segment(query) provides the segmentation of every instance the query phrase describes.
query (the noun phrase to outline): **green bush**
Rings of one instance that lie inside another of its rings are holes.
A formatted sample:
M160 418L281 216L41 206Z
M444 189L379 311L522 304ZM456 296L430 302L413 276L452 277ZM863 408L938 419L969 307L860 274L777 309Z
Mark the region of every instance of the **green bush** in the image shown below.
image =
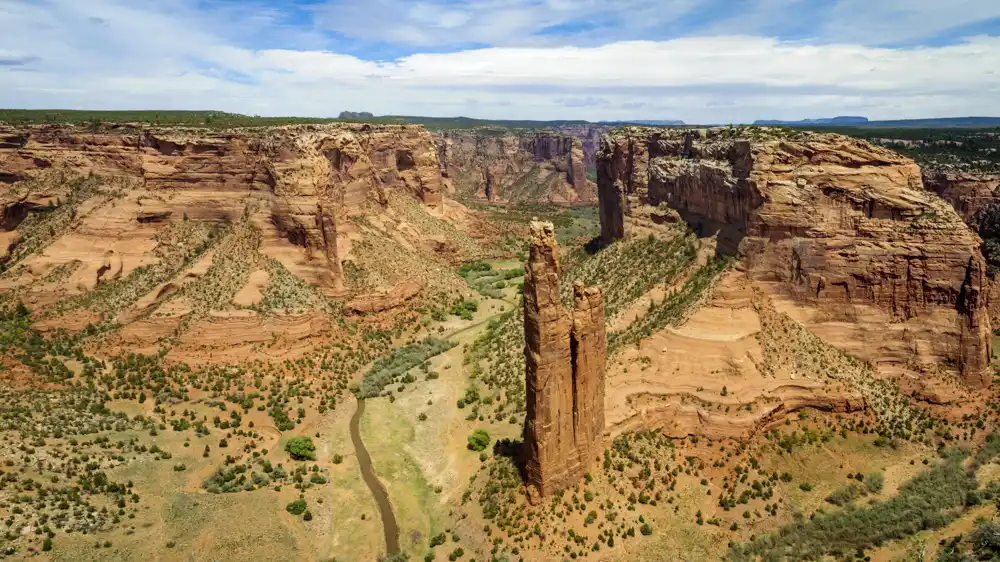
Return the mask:
M307 511L307 505L306 501L302 499L298 499L286 505L286 511L293 515L300 515Z
M469 300L463 299L454 304L451 309L451 314L458 316L463 319L470 320L473 318L472 314L478 310L478 303L475 301Z
M884 475L880 472L873 472L865 475L863 482L870 492L875 493L880 493L884 486Z
M863 490L858 486L854 484L848 484L838 488L824 500L834 505L842 507L851 503L863 494Z
M468 442L468 449L477 452L484 451L488 446L491 439L489 433L482 429L477 429L467 438Z
M297 436L289 439L285 445L285 450L294 460L316 460L315 452L316 448L311 438L306 436Z
M979 524L972 534L972 543L979 560L996 560L995 555L1000 554L1000 525L990 521Z
M379 395L385 387L396 382L411 369L419 365L428 359L454 347L456 344L447 340L429 337L421 342L394 349L390 355L375 362L369 371L365 374L357 393L362 398L371 398Z

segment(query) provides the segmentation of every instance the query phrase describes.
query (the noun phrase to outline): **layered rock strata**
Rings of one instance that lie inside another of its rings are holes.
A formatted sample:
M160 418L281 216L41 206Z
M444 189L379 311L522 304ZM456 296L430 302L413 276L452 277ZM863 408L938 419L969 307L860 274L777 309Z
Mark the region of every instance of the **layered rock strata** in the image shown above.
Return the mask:
M439 145L439 156L444 172L460 194L489 201L516 202L591 203L596 202L596 185L587 179L587 168L583 142L579 138L553 131L540 131L519 133L479 129L443 132Z
M957 372L970 387L989 385L990 329L984 292L986 272L978 238L947 203L923 188L920 168L912 160L860 140L833 134L789 133L768 129L661 130L648 128L625 128L605 134L597 160L602 233L606 243L625 235L626 217L655 216L648 211L664 204L678 211L685 220L705 234L719 235L720 245L738 251L749 279L815 312L798 314L809 327L842 348L883 366L908 370L949 369Z
M952 205L973 229L979 230L983 219L988 209L1000 202L1000 175L984 173L980 173L934 170L924 170L923 175L924 186L929 190L937 194Z
M924 185L927 189L937 194L952 205L965 222L982 237L984 258L986 259L990 278L987 298L991 325L1000 324L1000 240L1000 175L994 173L945 170L925 170L923 174Z
M603 300L600 289L575 283L573 289L573 310L568 312L561 302L558 252L552 223L532 222L531 227L531 245L524 286L524 322L526 366L527 414L524 431L525 466L529 497L536 499L578 482L602 450L604 423L604 382L606 347Z
M338 124L221 130L111 126L96 131L68 126L46 126L17 129L0 127L0 181L15 185L60 170L67 174L130 178L134 187L102 223L114 227L106 236L116 239L128 237L124 231L179 220L228 222L247 217L265 234L263 244L283 260L288 268L332 294L341 293L345 284L341 265L347 216L365 213L366 205L386 206L388 190L404 191L432 210L442 209L442 179L436 138L419 126ZM28 195L11 188L1 202L4 232L15 233L27 207L55 199L37 189ZM87 244L97 247L102 244L96 240ZM17 239L13 233L3 239Z

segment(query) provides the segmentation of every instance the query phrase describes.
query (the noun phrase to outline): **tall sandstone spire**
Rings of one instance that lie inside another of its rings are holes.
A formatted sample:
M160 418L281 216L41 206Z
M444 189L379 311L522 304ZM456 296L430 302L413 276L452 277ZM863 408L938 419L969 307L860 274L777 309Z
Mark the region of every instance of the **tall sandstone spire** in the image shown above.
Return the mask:
M531 245L524 283L524 319L526 364L527 414L524 431L525 463L529 498L535 500L579 481L603 447L604 413L604 380L606 353L606 337L602 294L598 287L585 288L581 282L574 283L574 304L571 312L561 305L560 293L558 251L552 223L531 222Z

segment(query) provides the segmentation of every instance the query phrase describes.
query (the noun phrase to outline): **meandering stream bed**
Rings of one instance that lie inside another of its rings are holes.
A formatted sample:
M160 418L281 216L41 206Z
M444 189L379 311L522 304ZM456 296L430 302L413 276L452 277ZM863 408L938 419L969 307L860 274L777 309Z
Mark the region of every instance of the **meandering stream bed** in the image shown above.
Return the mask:
M365 400L358 398L357 407L350 423L350 434L361 470L363 479L370 490L378 506L383 527L387 552L394 555L400 551L399 540L399 529L387 491L375 473L370 456L360 435L360 421L363 415L365 407Z

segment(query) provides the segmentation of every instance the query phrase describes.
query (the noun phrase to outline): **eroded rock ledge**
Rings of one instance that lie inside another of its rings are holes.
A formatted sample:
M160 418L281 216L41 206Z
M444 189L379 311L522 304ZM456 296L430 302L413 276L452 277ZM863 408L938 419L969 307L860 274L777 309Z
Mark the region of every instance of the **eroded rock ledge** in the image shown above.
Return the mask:
M432 209L442 209L442 178L435 137L419 126L401 125L334 124L234 129L221 131L175 128L147 128L129 125L108 126L95 130L69 126L51 125L18 129L0 126L0 182L13 184L60 170L68 175L94 175L134 179L132 193L138 206L126 222L149 223L183 219L226 222L246 217L265 233L265 245L298 247L300 255L294 260L296 273L332 294L342 293L344 282L341 266L343 234L347 217L364 213L366 204L386 205L390 190L405 192ZM47 203L46 193L32 195L39 201L6 198L0 202L4 217L3 231L14 234L27 205ZM122 239L121 232L112 232L109 238Z
M527 413L524 432L525 463L529 497L534 500L578 482L603 449L606 340L603 299L600 289L575 282L573 309L568 312L560 302L558 250L552 223L531 222L531 245L524 285L524 324L526 367Z
M970 387L989 385L990 329L984 289L986 270L978 238L947 203L923 188L920 168L912 160L862 141L838 135L759 129L668 130L636 127L616 130L604 135L598 157L598 182L603 239L607 242L626 235L626 217L655 216L655 207L669 205L702 234L718 234L721 246L739 254L749 279L800 306L799 320L836 345L881 366L911 370L944 368L956 371Z

